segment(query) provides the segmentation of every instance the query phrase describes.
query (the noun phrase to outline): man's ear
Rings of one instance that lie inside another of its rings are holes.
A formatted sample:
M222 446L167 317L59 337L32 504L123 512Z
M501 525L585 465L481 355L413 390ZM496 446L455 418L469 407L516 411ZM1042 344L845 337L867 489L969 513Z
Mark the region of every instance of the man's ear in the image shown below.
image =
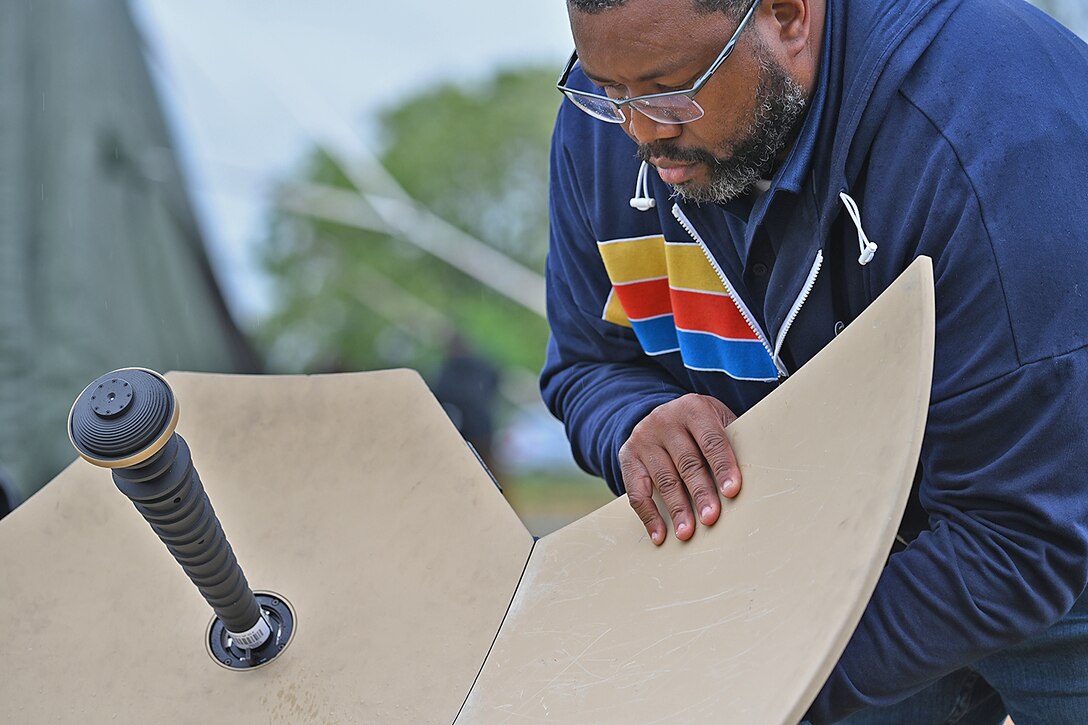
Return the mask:
M770 11L774 19L774 25L771 31L776 37L767 39L776 41L783 51L789 55L795 55L804 51L809 43L812 30L811 11L809 0L772 0Z

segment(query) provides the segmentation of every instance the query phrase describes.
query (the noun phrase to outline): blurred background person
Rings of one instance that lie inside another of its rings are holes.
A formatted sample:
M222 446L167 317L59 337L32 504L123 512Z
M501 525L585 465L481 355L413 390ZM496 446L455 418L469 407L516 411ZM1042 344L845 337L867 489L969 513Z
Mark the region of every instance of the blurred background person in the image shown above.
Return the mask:
M473 448L498 481L502 478L496 466L493 450L495 431L495 410L499 389L500 371L491 361L474 351L466 339L455 332L448 342L445 356L431 385L433 392L460 433Z

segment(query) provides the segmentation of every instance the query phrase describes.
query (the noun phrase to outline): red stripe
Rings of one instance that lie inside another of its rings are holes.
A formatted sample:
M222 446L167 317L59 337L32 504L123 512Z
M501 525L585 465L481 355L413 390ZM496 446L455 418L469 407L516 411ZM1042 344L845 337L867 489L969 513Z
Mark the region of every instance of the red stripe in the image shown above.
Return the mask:
M745 321L735 303L727 296L673 289L671 293L671 301L675 317L676 326L681 329L711 333L731 339L756 340L758 336Z
M616 293L629 320L636 320L672 313L671 297L667 279L660 279L637 282L615 286Z

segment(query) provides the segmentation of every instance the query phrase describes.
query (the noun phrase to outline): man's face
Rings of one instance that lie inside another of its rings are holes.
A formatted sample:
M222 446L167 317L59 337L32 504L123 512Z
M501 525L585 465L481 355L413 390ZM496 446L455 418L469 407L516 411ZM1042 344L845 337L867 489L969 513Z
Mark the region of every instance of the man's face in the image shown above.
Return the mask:
M638 157L650 162L683 199L699 202L724 202L741 195L759 178L769 178L800 124L806 106L807 92L789 75L758 36L758 15L742 34L734 52L694 98L706 113L697 121L680 125L659 124L626 106L624 129L639 144ZM688 88L708 69L736 28L738 20L719 13L698 13L690 0L629 0L625 5L594 14L571 11L571 25L583 70L612 97L627 97Z

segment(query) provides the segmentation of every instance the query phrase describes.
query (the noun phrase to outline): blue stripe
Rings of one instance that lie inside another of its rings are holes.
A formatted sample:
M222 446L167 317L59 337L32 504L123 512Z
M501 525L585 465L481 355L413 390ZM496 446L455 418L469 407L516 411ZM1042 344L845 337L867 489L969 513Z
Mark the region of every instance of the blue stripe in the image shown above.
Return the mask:
M674 351L678 349L677 331L675 327L673 315L666 315L661 317L639 321L630 321L640 343L645 351L650 355L659 354L670 351Z
M694 369L724 372L734 378L750 380L773 380L778 378L778 371L770 355L759 340L731 340L723 339L711 334L685 331L679 331L679 345L685 366Z

